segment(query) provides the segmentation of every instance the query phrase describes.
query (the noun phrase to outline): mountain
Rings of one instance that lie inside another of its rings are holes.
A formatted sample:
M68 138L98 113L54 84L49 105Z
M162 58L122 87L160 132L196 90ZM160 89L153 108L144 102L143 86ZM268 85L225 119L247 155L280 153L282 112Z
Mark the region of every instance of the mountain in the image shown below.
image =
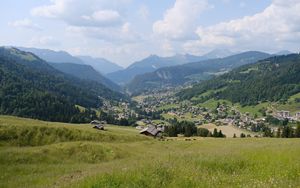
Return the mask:
M182 54L177 54L173 56L169 57L162 57L155 55L151 55L148 57L140 61L138 61L134 63L127 68L123 70L107 74L107 77L113 81L122 85L124 85L128 83L136 76L141 74L153 72L160 68L174 66L193 62L197 62L210 59L217 58L221 58L234 54L234 53L228 50L218 49L217 49L201 56L197 56L189 54L181 55Z
M121 91L121 90L120 86L119 86L108 79L95 70L92 66L88 65L75 64L71 63L48 63L56 69L64 73L77 77L81 79L95 81L101 84L102 84L108 88L115 91Z
M108 74L107 75L108 78L115 82L123 85L127 83L131 80L137 75L155 71L156 70L163 67L173 66L183 64L185 63L199 61L205 59L205 57L189 55L191 54L181 55L177 54L177 55L170 57L160 57L156 55L152 55L140 61L134 63L127 68L123 70L115 72Z
M6 114L52 121L73 122L86 122L95 116L95 112L88 109L93 108L101 107L103 100L116 101L122 99L126 99L122 94L112 91L98 82L82 80L72 76L67 75L55 69L42 59L32 53L21 51L15 48L8 48L2 47L0 50L0 114ZM79 105L87 108L86 112L81 112L75 105Z
M251 63L255 63L259 60L264 59L270 57L270 55L265 53L252 51L242 53L223 58L214 59L208 60L176 66L171 67L167 67L161 68L151 73L148 73L136 76L127 86L129 92L135 95L145 91L162 88L169 86L176 86L185 84L189 83L198 82L202 80L207 80L215 75L224 73L236 67Z
M262 60L254 64L242 66L223 75L193 86L192 88L181 91L178 95L182 99L190 99L194 97L198 98L198 102L203 102L211 98L228 100L234 103L239 103L242 105L254 105L261 102L270 101L285 101L291 96L300 92L300 54L290 54L292 55L277 56ZM207 91L212 91L207 96Z
M64 51L55 51L47 49L30 48L20 47L16 47L19 49L26 52L30 52L36 55L42 59L48 62L55 63L69 63L80 64L84 64L84 62L80 59L75 57Z
M78 56L78 58L82 60L85 64L90 65L96 70L101 73L104 74L106 74L114 72L121 70L125 69L124 68L118 65L103 58L95 58L88 56Z
M222 58L230 56L235 54L237 54L227 49L216 49L214 50L213 50L202 56L205 59L211 59Z
M284 50L280 51L274 54L277 55L286 55L293 54L293 52L287 50Z

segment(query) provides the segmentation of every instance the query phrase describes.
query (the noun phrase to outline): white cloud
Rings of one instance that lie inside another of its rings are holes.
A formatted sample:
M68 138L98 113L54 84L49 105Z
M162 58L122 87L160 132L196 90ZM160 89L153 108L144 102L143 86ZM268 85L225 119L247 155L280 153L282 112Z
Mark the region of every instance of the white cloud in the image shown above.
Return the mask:
M13 21L15 22L10 22L9 25L13 27L19 28L23 28L35 30L41 30L41 29L38 25L33 23L30 19L24 18L26 19L19 20Z
M153 30L155 34L168 38L178 40L192 38L196 37L194 31L196 27L196 22L202 12L210 7L206 0L176 0L176 1L173 7L169 9L165 12L163 20L156 21L153 25Z
M290 47L292 43L296 44L299 40L300 32L300 1L296 0L274 0L273 3L260 13L250 16L221 23L207 27L198 27L196 32L199 36L199 40L189 41L184 44L185 50L201 51L202 48L219 48L220 46L234 48L241 50L246 50L251 49L272 51Z
M70 25L77 26L105 27L118 25L122 24L122 17L120 13L124 5L129 3L131 1L129 0L85 0L86 1L79 0L51 0L51 4L33 8L30 13L34 16L37 16L51 18L59 19L65 22Z
M141 36L136 32L133 30L130 23L126 22L120 27L109 27L105 28L91 27L85 27L71 26L67 27L66 31L69 35L73 35L81 37L82 36L86 36L91 38L95 38L101 40L109 42L118 43L130 43L142 40Z
M117 25L121 22L121 18L120 14L116 11L112 10L99 10L91 14L90 16L84 15L81 17L84 21L81 22L80 25L91 26L108 26Z

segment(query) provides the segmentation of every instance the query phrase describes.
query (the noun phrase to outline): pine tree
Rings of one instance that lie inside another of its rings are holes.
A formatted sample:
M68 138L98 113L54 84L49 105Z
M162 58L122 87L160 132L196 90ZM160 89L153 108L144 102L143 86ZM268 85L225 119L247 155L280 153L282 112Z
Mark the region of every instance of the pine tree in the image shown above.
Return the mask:
M300 138L300 124L298 121L297 126L295 132L295 137Z
M224 136L221 130L219 130L218 135L218 137L223 138Z
M277 138L280 138L281 136L281 131L280 126L277 130L276 135Z
M215 128L212 135L214 137L218 137L218 132L216 128Z

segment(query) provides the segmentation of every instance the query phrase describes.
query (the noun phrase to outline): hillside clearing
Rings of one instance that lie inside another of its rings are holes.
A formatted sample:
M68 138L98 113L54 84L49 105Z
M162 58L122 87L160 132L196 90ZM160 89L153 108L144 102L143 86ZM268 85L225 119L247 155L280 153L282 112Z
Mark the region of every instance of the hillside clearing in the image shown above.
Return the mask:
M221 132L227 136L225 137L232 138L235 133L237 137L240 137L240 134L243 133L246 135L250 135L252 136L256 135L252 132L248 131L244 129L240 129L231 125L221 126L217 126L214 124L207 124L199 126L199 127L205 128L212 132L213 132L215 128L219 131L219 130L223 131Z

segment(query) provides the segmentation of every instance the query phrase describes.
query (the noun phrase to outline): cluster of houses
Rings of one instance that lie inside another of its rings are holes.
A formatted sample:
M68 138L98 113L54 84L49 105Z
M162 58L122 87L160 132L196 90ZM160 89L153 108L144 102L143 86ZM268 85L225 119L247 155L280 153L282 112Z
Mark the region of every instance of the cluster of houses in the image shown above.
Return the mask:
M138 114L128 106L131 105L127 102L123 102L121 101L116 105L112 105L109 101L105 100L104 99L103 105L101 109L102 110L109 113L110 114L114 114L115 118L119 120L124 119L128 119L130 117L137 117L138 115Z
M290 112L291 111L287 111L281 110L282 111L277 111L276 115L276 119L277 118L281 120L287 119L293 121L300 121L300 112L296 112L296 113L292 115Z

